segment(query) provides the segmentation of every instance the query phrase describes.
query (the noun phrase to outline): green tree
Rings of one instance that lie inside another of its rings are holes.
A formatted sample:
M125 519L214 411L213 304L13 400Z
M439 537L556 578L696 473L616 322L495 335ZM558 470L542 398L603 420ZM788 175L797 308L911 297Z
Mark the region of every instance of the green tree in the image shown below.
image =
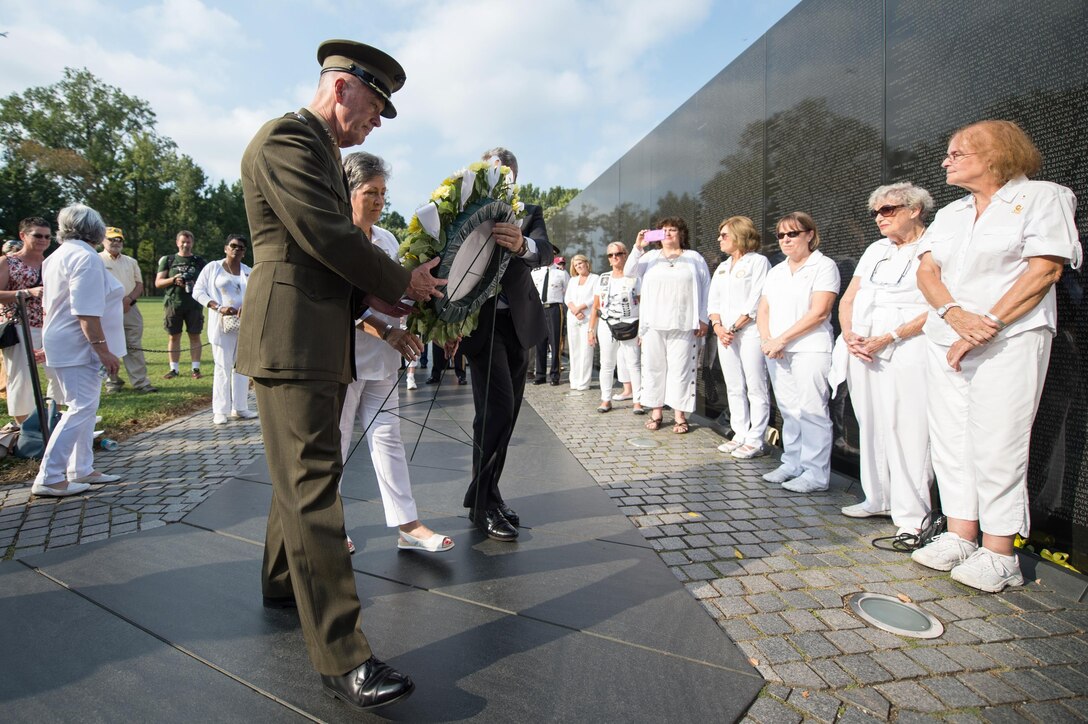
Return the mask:
M538 205L542 207L545 221L550 222L553 217L565 208L568 203L580 193L579 189L554 186L545 191L530 183L519 186L518 195L522 203Z

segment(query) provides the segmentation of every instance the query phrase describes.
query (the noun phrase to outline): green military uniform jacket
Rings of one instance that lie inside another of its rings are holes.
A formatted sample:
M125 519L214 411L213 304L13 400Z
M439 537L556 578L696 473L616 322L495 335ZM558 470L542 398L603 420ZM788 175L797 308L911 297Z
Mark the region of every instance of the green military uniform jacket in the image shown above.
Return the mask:
M346 384L352 380L353 293L365 292L394 303L407 289L410 273L370 243L364 233L353 224L348 186L338 151L322 122L306 109L265 123L250 143L241 160L241 179L255 262L244 300L236 367L238 373L257 378L334 381Z

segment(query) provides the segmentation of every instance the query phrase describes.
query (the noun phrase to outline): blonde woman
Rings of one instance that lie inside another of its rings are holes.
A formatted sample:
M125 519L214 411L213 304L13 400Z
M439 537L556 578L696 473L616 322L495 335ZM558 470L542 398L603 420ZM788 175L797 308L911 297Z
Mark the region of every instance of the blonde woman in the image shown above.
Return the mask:
M570 362L570 386L572 390L584 391L589 389L592 374L593 358L593 350L589 342L590 317L598 275L592 273L591 261L584 254L576 254L571 261L572 276L565 293L565 303L567 307L567 333Z
M752 220L743 216L732 216L719 225L719 249L730 257L718 266L711 280L707 307L712 330L717 338L718 354L726 387L730 422L735 437L719 446L719 450L739 459L749 459L765 455L764 436L768 425L770 409L766 363L761 348L758 329L755 323L759 302L770 264L767 258L758 252L761 240Z

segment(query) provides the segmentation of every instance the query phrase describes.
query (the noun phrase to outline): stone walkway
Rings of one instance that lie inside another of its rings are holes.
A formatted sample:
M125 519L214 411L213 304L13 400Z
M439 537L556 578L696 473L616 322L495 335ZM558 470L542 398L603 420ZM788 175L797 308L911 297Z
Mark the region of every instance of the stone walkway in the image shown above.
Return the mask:
M760 475L776 464L771 459L738 462L716 451L720 436L696 425L688 436L646 431L625 402L610 414L596 414L597 390L573 396L566 386L527 386L526 398L652 544L666 564L746 653L769 683L746 717L751 722L972 721L1055 723L1088 719L1088 605L1075 603L1036 583L995 595L979 593L912 563L906 555L873 548L871 538L896 532L886 519L852 520L839 515L839 507L856 501L856 491L846 491L848 481L837 480L828 494L797 495L761 481ZM228 478L263 454L257 420L212 426L210 409L129 439L114 451L97 453L99 469L123 475L123 481L73 499L30 499L28 484L0 485L0 551L6 559L164 525L179 520ZM940 638L928 641L903 638L870 627L844 608L844 596L861 591L904 595L941 619L947 629ZM637 449L630 440L651 440L657 447Z

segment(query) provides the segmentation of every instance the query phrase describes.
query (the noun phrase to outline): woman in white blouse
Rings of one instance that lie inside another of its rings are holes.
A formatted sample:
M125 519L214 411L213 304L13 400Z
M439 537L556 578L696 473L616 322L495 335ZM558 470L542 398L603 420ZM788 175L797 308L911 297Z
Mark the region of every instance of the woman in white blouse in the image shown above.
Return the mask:
M934 204L929 192L906 181L877 188L869 198L870 213L883 237L869 246L862 256L838 308L843 342L849 354L846 371L851 403L859 424L860 478L864 501L841 509L842 514L851 517L890 516L901 533L917 534L930 509L929 491L933 476L929 448L929 431L927 417L926 345L921 333L929 308L917 285L918 246Z
M776 226L779 245L786 259L768 271L757 315L757 322L775 396L783 421L782 439L784 449L781 466L763 476L766 481L781 484L787 490L803 493L828 490L830 478L830 457L833 435L828 408L829 393L828 378L831 363L832 331L829 319L841 283L836 264L817 249L820 239L813 219L805 212L792 212L779 220Z
M664 234L660 249L646 250L645 230L638 232L634 250L625 264L624 276L641 279L639 332L642 349L642 384L640 402L653 410L645 428L658 431L662 424L664 404L672 407L674 416L673 433L684 434L690 430L686 415L695 409L697 339L704 338L708 330L707 300L710 274L703 256L689 248L687 223L677 216L660 220L659 225Z
M81 204L63 208L58 216L57 236L60 246L42 265L44 322L43 343L47 365L53 369L58 402L67 407L49 438L39 470L31 489L33 495L59 497L83 493L92 485L116 482L119 477L94 470L93 434L102 385L99 371L115 376L126 350L122 307L123 287L107 270L93 247L104 241L106 226L97 211Z
M969 125L952 134L943 163L948 183L970 192L939 211L922 241L918 284L932 309L923 328L928 341L928 408L933 462L948 530L911 555L914 560L936 570L950 570L954 580L984 591L995 592L1024 582L1013 545L1016 534L1028 537L1030 525L1027 476L1030 435L1046 375L1057 318L1055 285L1068 261L1079 267L1082 252L1074 219L1076 199L1070 189L1049 182L1027 180L1041 168L1041 155L1020 127L1009 121L988 120ZM981 529L982 545L976 543Z
M590 316L598 275L591 273L591 263L585 255L577 254L571 259L571 269L573 274L567 286L564 300L567 307L567 334L570 363L569 383L572 390L584 391L589 389L592 374L593 358L593 350L589 342Z
M645 414L638 395L641 384L641 367L637 331L639 312L638 280L625 277L622 271L628 255L625 244L614 242L607 246L607 256L611 269L610 273L600 275L594 295L589 324L589 345L600 347L600 374L601 403L597 412L606 413L612 409L612 399L633 399L633 414ZM636 335L624 340L615 339L611 325L616 325L617 330L634 325ZM613 377L615 373L624 387L622 396L613 398Z
M422 352L422 342L405 329L404 319L373 312L358 320L355 338L356 380L348 386L340 420L342 459L348 460L356 421L364 428L384 508L387 526L399 528L398 548L435 552L449 550L455 544L450 537L435 532L420 522L411 486L408 467L400 430L400 417L395 413L399 403L398 378L401 358L412 361ZM355 152L344 158L344 166L349 184L354 223L380 248L393 259L398 259L399 244L392 233L375 225L385 206L388 170L383 160L369 153ZM347 543L350 552L354 553L354 545L349 537Z
M251 268L242 263L247 247L247 240L239 234L232 234L227 237L224 260L205 265L194 284L192 296L199 303L216 313L211 319L208 328L209 341L212 347L215 368L213 384L213 424L225 424L229 417L244 419L253 419L258 415L249 409L248 400L249 378L234 372L238 339L238 326L241 320L242 304Z
M734 216L723 221L719 228L720 251L730 256L715 271L710 284L707 308L712 330L717 338L718 353L726 388L730 422L735 437L719 446L719 450L739 459L749 459L765 455L764 436L768 425L770 408L766 365L755 320L764 282L771 264L759 251L761 238L751 219L743 216Z

